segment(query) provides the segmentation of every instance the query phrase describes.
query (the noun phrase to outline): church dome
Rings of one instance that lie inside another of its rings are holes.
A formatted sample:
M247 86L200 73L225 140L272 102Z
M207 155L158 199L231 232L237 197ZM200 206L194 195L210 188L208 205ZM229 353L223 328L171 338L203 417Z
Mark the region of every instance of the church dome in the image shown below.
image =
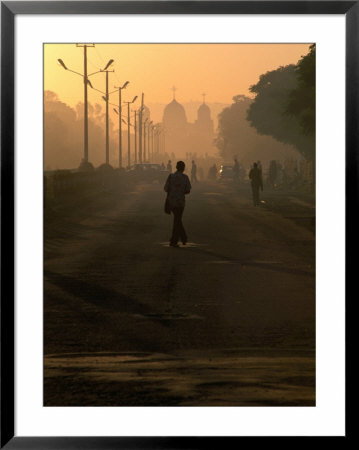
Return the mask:
M197 113L198 117L198 120L202 121L205 120L207 121L211 119L210 116L210 109L204 102L199 108Z
M187 123L186 114L183 106L174 99L173 100L173 101L167 105L166 106L164 110L163 117L163 122L165 126L179 126L183 125Z

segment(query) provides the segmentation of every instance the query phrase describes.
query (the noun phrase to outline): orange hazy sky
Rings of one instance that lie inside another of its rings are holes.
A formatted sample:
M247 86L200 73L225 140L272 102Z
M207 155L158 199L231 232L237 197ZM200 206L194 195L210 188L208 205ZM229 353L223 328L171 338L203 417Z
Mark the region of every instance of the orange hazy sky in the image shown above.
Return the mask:
M127 80L131 82L123 93L123 101L131 100L136 95L140 96L144 91L146 104L155 103L169 103L173 97L172 86L177 87L176 98L179 102L202 101L202 93L206 93L206 102L231 103L232 97L237 94L250 95L248 88L257 82L261 74L284 65L295 63L304 55L308 53L309 44L95 44L94 48L88 48L88 73L102 69L110 59L115 59L112 67L116 72L109 74L109 89L114 91L114 86L122 85ZM68 67L83 74L83 49L73 44L44 44L44 89L56 92L62 101L72 106L83 100L83 86L81 77L64 70L57 61L58 58L62 59ZM90 77L91 83L98 89L105 91L105 75L100 73ZM100 93L89 89L89 103L103 103ZM117 94L112 94L111 101L117 104Z

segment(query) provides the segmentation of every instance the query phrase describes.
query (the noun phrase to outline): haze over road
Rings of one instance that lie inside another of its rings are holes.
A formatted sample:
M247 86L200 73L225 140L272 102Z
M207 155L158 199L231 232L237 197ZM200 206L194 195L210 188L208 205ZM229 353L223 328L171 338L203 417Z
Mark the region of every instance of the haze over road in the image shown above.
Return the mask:
M315 213L314 206L301 199L263 192L267 204L255 209L252 205L249 187L234 188L231 184L197 183L188 197L183 221L190 241L186 247L174 248L168 246L173 219L162 212L165 194L160 184L138 184L131 192L101 193L93 200L79 203L71 212L50 214L45 223L45 299L44 304L45 405L157 405L194 406L315 405L315 236L311 226Z

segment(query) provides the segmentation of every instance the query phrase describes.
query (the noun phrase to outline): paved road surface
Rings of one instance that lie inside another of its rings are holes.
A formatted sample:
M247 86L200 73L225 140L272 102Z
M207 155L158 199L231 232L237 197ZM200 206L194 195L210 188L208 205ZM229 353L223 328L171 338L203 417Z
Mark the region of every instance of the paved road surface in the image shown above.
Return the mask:
M45 405L103 405L246 406L315 405L315 238L313 230L314 206L294 196L264 192L265 204L258 208L252 207L249 188L235 189L230 185L198 183L188 197L184 220L189 239L188 246L175 249L168 246L172 219L163 213L164 193L161 185L141 184L128 193L103 193L96 198L79 204L69 212L50 214L45 227Z

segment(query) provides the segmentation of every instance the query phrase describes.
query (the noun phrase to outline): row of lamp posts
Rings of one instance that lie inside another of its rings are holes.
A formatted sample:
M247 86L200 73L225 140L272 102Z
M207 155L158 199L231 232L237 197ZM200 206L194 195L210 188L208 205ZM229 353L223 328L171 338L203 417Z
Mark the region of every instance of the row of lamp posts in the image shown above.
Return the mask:
M116 106L113 109L119 118L119 168L123 168L122 135L122 123L126 123L122 116L122 104L127 104L128 157L128 167L131 167L131 148L130 129L132 125L130 111L130 105L134 103L138 97L136 96L130 101L122 102L122 90L128 86L129 81L127 81L121 86L115 86L115 91L109 92L109 73L115 71L109 69L115 60L110 59L104 68L92 73L88 74L87 69L87 48L92 48L96 44L76 44L76 47L84 47L84 74L72 70L67 67L62 59L57 60L64 69L83 77L84 85L84 156L82 164L84 168L89 165L88 150L88 95L87 90L89 85L93 89L103 94L102 97L106 104L106 164L109 165L109 105ZM153 159L154 152L159 152L164 140L164 134L162 140L163 129L159 124L155 125L146 118L143 122L143 117L144 105L143 107L144 94L142 94L141 106L139 110L134 110L134 162L145 162ZM102 72L106 73L106 90L103 92L93 87L89 77ZM109 102L109 96L117 91L119 95L118 106ZM146 135L146 124L147 126L147 138Z

